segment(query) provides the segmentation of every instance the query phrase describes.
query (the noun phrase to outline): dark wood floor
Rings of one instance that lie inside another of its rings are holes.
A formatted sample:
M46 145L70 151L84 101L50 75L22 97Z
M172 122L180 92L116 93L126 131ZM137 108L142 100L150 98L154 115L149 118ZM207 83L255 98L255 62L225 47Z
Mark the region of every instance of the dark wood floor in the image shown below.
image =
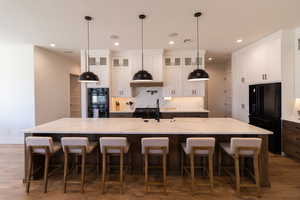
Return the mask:
M49 185L47 194L42 193L42 184L39 182L34 182L31 188L31 192L28 196L25 192L25 188L22 182L23 172L23 145L0 145L0 200L111 200L120 199L124 200L145 199L154 200L152 199L181 200L199 199L222 200L232 200L237 199L250 200L257 199L251 190L243 192L243 196L238 197L233 188L224 177L216 177L216 182L213 194L206 188L199 188L199 193L191 196L187 181L183 184L181 177L169 177L168 181L169 187L167 196L159 192L160 188L153 188L153 192L149 194L144 194L143 176L128 176L126 179L126 185L125 194L120 195L117 187L113 187L108 190L107 194L103 195L100 192L99 178L95 177L89 176L86 192L85 194L80 194L79 185L73 185L69 186L69 193L63 194L62 177L57 175L49 177ZM269 200L300 200L300 162L284 157L270 155L270 170L271 188L264 188L260 199Z

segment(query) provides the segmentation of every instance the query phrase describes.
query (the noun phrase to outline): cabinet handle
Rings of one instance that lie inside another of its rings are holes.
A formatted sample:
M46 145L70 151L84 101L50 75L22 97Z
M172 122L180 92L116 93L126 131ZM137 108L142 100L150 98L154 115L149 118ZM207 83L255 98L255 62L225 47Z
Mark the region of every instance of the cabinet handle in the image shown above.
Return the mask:
M262 74L262 80L264 80L264 74Z
M267 80L267 74L265 74L265 80Z

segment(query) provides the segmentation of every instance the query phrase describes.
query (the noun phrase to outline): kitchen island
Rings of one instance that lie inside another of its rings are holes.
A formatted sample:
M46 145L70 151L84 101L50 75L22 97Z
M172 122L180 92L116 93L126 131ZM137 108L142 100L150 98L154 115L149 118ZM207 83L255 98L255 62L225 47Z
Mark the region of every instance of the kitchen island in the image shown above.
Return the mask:
M94 119L88 118L64 118L62 119L47 123L24 131L24 137L31 136L51 136L54 140L59 142L61 137L66 136L86 136L92 141L98 141L99 137L104 136L122 136L127 137L131 145L130 155L133 159L132 164L134 169L134 173L142 173L142 169L143 165L141 151L141 143L140 141L142 137L169 137L170 141L169 147L170 151L168 155L168 168L170 174L179 174L180 170L180 157L181 148L180 143L185 141L187 137L216 137L216 144L220 142L229 142L231 137L258 137L263 139L260 160L261 186L270 186L268 171L268 134L272 134L272 132L259 128L231 118L186 118L162 119L158 122L154 120L145 120L138 118L100 118ZM218 145L216 145L216 152L219 150ZM217 152L214 159L217 160ZM217 168L217 162L215 162L215 168ZM25 168L27 164L25 158Z

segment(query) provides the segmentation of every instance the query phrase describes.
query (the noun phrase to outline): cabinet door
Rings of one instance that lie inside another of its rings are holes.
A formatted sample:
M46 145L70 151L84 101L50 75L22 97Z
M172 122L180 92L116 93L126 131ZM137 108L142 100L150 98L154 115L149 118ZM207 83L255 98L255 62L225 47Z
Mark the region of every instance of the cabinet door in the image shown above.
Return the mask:
M267 46L267 50L266 61L267 61L266 66L266 81L271 82L280 82L282 78L281 77L281 40L282 39L278 38L277 39L269 41Z
M90 71L91 71L97 75L98 75L99 78L99 82L95 83L88 83L87 86L89 88L94 88L92 87L98 88L102 87L105 88L109 88L110 86L110 74L109 67L107 66L94 65L90 66Z
M181 86L181 67L172 67L166 66L164 73L164 85L163 92L164 96L180 96L182 95Z
M197 69L193 66L183 66L182 71L182 92L183 96L189 97L196 96L205 96L205 82L200 81L194 82L188 81L188 75L195 69Z
M112 73L112 88L111 92L113 97L131 97L131 91L130 84L131 76L130 69L127 67L118 67L114 68L113 66Z
M267 64L266 59L267 53L267 49L265 45L262 45L255 47L248 51L245 56L244 64L247 70L245 73L246 74L247 74L249 78L249 84L263 83L266 82L266 78L265 74L267 74L266 66Z

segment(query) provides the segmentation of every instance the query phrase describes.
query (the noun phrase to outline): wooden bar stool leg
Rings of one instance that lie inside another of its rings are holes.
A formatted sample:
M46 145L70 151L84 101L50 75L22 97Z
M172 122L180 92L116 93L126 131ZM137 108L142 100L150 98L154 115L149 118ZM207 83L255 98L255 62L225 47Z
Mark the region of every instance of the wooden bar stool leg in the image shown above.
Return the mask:
M65 151L64 156L64 193L66 193L67 183L68 168L68 155Z
M149 184L148 181L149 183L148 176L148 152L146 152L145 155L145 191L148 192L149 190Z
M236 184L236 190L239 195L240 192L240 176L239 161L239 157L238 155L234 155L235 168Z
M182 149L181 151L181 174L182 178L184 174L184 153Z
M214 183L213 182L213 157L211 153L210 153L208 158L209 172L210 186L212 191Z
M49 161L49 157L50 157L49 153L46 153L45 156L45 161L44 176L44 193L48 192L47 191L48 177L48 173Z
M163 159L163 180L164 188L164 192L167 193L167 182L166 178L167 174L167 169L165 168L167 168L166 164L167 166L166 162L167 164L166 157L167 157L165 152L164 150Z
M81 156L81 193L84 193L85 179L85 159L86 155L84 151Z
M222 152L221 148L219 148L218 153L218 175L221 176L222 164Z
M29 149L28 152L27 156L28 158L28 166L27 170L26 185L26 192L29 193L30 186L32 173L32 161L33 157L31 149Z
M195 170L194 166L195 168L194 163L194 155L192 152L190 155L190 161L191 175L191 180L192 182L191 186L192 192L194 191L195 177Z
M106 155L105 151L102 155L102 194L104 194L105 190L105 185L106 171Z
M123 181L124 183L123 177L124 179L123 172L124 158L124 152L122 148L120 155L120 193L123 194L123 185L124 187Z
M255 179L257 190L257 196L260 196L260 181L259 166L258 157L256 154L253 159L254 171Z

